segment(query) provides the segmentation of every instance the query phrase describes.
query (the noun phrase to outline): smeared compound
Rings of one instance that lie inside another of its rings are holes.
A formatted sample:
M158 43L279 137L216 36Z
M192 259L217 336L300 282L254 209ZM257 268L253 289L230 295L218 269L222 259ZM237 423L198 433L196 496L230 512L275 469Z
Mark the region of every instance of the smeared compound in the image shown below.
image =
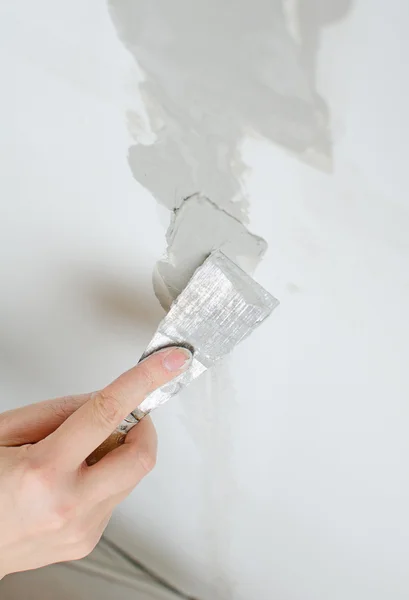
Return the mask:
M257 265L263 256L267 248L267 244L264 239L250 233L242 223L217 206L203 195L195 194L183 202L179 209L175 211L167 233L167 255L157 263L153 276L153 280L155 292L162 306L168 310L172 302L186 286L193 273L213 250L220 249L231 259L248 273L253 273Z
M316 91L316 56L322 27L343 17L350 7L352 0L109 0L110 11L119 36L135 59L146 78L140 85L155 143L147 145L137 136L129 151L129 163L135 178L151 192L157 201L171 209L180 206L182 200L199 190L219 206L246 223L249 201L240 182L246 168L241 157L240 144L247 134L264 137L319 167L331 165L331 142L327 107ZM130 123L136 118L131 111L129 115Z

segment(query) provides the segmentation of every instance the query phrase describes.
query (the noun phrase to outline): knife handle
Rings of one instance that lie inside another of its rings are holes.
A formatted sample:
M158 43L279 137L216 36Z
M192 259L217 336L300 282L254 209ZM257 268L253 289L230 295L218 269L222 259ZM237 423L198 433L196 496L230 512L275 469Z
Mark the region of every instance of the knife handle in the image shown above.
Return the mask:
M86 460L87 466L92 466L98 462L107 454L116 448L121 446L124 442L127 434L122 431L115 430L105 441L90 454Z

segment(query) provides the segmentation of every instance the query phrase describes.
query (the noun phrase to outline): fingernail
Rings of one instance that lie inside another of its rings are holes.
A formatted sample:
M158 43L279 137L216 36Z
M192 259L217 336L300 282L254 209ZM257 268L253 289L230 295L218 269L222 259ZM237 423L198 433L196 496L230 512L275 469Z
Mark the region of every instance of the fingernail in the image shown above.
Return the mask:
M180 370L186 370L190 366L193 357L191 352L185 348L178 347L170 349L165 355L163 361L163 365L167 370L172 372Z

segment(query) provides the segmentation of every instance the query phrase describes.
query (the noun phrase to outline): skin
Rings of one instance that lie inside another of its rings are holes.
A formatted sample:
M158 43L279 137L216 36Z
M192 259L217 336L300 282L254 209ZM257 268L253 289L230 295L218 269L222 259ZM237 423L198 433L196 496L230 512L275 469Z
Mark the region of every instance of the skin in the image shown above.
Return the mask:
M155 466L157 448L156 432L148 416L129 432L123 445L104 457L101 461L90 467L85 462L90 453L103 442L122 420L151 392L187 369L191 360L190 352L182 349L174 348L158 352L127 372L103 389L93 393L42 402L0 414L0 579L7 574L36 568L58 562L83 558L93 550L100 538L110 518L112 511Z

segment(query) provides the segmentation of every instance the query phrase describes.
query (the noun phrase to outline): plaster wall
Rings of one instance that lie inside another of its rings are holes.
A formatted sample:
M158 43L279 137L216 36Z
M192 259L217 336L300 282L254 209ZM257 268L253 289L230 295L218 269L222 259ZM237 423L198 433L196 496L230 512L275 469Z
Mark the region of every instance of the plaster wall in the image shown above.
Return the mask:
M226 361L154 415L161 443L156 471L119 507L107 535L177 586L206 600L322 600L408 598L408 398L409 208L407 180L409 9L405 0L357 0L353 2L223 2L174 2L86 1L16 0L0 5L0 210L0 406L2 410L50 397L96 389L136 362L163 313L152 288L152 271L165 250L170 211L187 195L201 191L268 242L268 251L256 270L256 278L282 302L270 319Z

